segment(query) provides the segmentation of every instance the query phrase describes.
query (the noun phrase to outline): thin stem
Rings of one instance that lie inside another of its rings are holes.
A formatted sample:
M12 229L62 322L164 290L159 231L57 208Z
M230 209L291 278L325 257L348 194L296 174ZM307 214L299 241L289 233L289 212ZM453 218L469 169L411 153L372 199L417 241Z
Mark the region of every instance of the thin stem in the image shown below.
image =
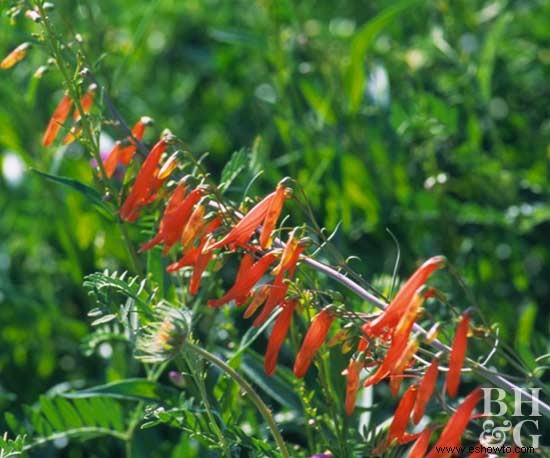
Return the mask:
M210 425L221 444L225 456L230 458L231 454L222 432L218 425L217 421L214 416L212 412L212 408L210 402L202 376L194 369L194 365L186 358L184 353L184 358L187 365L191 372L196 384L203 402L205 406L207 415L210 421Z
M202 348L188 341L185 348L195 352L196 354L217 366L232 377L235 382L247 393L268 424L275 441L278 446L282 458L290 458L286 445L275 421L272 415L271 411L251 385L239 374L222 360L213 354Z

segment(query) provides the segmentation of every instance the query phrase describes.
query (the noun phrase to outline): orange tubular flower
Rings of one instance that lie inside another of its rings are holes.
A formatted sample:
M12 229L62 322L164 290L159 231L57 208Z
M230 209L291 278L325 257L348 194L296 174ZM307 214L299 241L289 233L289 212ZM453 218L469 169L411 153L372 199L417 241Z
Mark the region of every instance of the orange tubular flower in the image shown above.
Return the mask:
M260 237L260 245L263 250L270 247L272 243L271 235L276 225L278 219L282 210L285 197L290 194L289 188L285 188L282 184L278 183L276 190L270 204L263 222Z
M187 252L192 246L196 238L203 225L205 212L206 211L204 205L198 204L193 211L189 219L185 225L181 234L181 244L183 248L183 253Z
M466 397L464 401L457 409L447 423L438 440L425 458L448 458L452 453L450 450L460 445L462 435L468 423L477 404L481 399L483 395L481 388L477 388ZM442 449L449 450L449 452L441 452Z
M298 260L303 249L300 245L298 240L291 235L290 239L287 243L283 251L280 262L273 270L276 276L271 287L269 296L262 310L251 325L258 327L264 323L276 306L282 303L288 290L288 284L285 283L285 272L288 272L287 279L291 279L294 274Z
M466 353L468 333L471 316L470 315L470 311L466 311L462 316L461 320L458 324L453 342L452 349L449 359L449 371L447 375L446 382L447 392L450 397L455 397L459 386L461 371Z
M273 219L277 220L279 214L271 211L273 202L279 200L281 195L284 197L288 189L279 184L276 191L267 196L257 204L232 228L228 234L219 241L213 244L206 249L213 250L229 244L230 250L238 246L245 246L252 236L254 232L262 223L266 224L266 218L270 218L267 222L268 225L274 224Z
M190 280L189 289L190 294L193 295L197 294L200 287L202 276L214 254L213 252L202 252L209 236L205 236L199 244L197 258L194 264L194 269ZM217 217L209 223L207 227L207 233L211 232L221 224L221 218Z
M80 105L84 113L89 113L93 107L97 85L95 84L91 84L84 95L80 98ZM73 113L73 117L74 121L78 121L82 116L77 108Z
M128 165L135 154L137 147L131 139L129 139L131 144L127 146L122 146L121 142L117 141L115 145L104 162L104 167L108 177L111 177L115 172L117 165ZM152 124L152 119L146 116L142 116L134 126L131 131L133 137L142 142L146 127Z
M269 295L271 289L271 285L263 285L256 290L249 305L247 307L243 315L244 318L247 319L251 317L261 305L265 302Z
M520 456L519 452L518 452L513 449L512 450L512 451L508 453L507 453L506 457L509 458L520 458Z
M173 193L169 200L160 222L159 229L154 238L141 246L140 252L146 251L158 244L164 243L164 247L162 252L164 256L169 250L180 238L184 227L190 216L194 206L200 199L203 193L201 188L197 188L192 191L185 198L185 185L179 184Z
M296 358L293 370L296 377L301 378L305 375L315 354L325 340L331 325L335 317L326 309L324 309L313 318L312 323L305 336L301 347L296 357Z
M133 222L139 217L139 210L153 200L164 179L159 179L157 175L158 171L158 166L162 155L167 147L167 142L162 138L152 149L143 163L141 168L135 180L133 188L120 209L120 216L124 221Z
M363 363L357 359L351 359L348 366L344 372L347 377L346 389L345 408L346 413L348 416L352 416L355 406L356 398L357 394L360 384L360 373L363 367Z
M394 367L390 372L390 391L395 398L398 394L401 384L404 370L410 362L413 357L416 353L419 347L418 341L414 340L410 340L407 345L401 356L397 361Z
M366 328L367 334L372 336L380 334L385 327L391 328L397 324L404 310L410 302L418 288L424 284L432 273L443 266L445 262L445 258L441 256L437 256L431 258L419 267L400 290L384 312L379 317L367 324Z
M409 452L408 458L424 458L426 453L429 446L430 439L432 432L433 432L431 428L426 428L420 435L415 442L411 448Z
M408 334L406 335L400 334L393 337L391 345L387 351L384 359L374 374L367 378L363 386L369 386L378 383L390 374L392 369L403 354L408 344Z
M276 367L279 352L288 332L293 314L297 301L293 300L283 302L282 310L275 322L270 336L268 342L264 363L264 367L267 374L271 376L274 372Z
M434 359L425 374L420 384L417 395L413 411L413 420L414 424L418 424L423 416L426 406L431 397L436 385L437 380L439 363L437 359Z
M252 288L262 277L270 266L276 259L275 255L272 253L267 253L250 267L247 274L240 276L233 286L222 298L208 301L208 305L214 307L218 307L232 300L240 300L248 296Z
M417 390L417 385L413 384L404 393L395 411L394 417L390 426L386 443L386 446L390 446L395 439L400 443L405 434L405 433L413 407L415 402Z
M43 140L43 144L46 148L51 145L55 139L61 127L66 120L70 113L72 105L72 101L69 95L65 95L55 109L51 117L44 135Z
M9 53L0 63L0 69L8 69L14 66L19 62L24 59L30 46L30 43L25 42L18 46Z

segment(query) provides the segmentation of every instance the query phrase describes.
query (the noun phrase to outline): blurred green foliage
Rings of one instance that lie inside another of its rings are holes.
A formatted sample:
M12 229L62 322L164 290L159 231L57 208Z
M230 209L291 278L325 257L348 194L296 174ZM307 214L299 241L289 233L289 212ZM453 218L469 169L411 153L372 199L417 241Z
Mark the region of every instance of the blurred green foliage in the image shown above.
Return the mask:
M98 76L130 125L145 113L156 120L156 129L145 138L151 142L165 126L174 131L197 153L209 151L208 168L218 175L233 150L257 144L262 177L254 183L260 192L268 190L286 174L297 179L309 199L319 222L330 232L341 222L333 241L344 256L356 255L364 262L351 264L367 278L392 272L397 248L385 229L389 228L399 242L402 276L408 275L421 259L443 253L457 269L490 321L499 323L506 338L531 365L535 354L547 353L550 265L548 163L550 156L550 84L550 3L544 0L480 1L292 1L150 0L96 2L60 0L54 3L61 36L81 34ZM30 77L46 59L37 42L26 60L0 75L0 292L0 411L21 402L34 403L38 394L65 378L101 379L105 372L115 378L117 360L106 365L99 356L85 359L77 346L89 328L83 318L90 305L81 284L84 275L107 267L116 268L128 262L116 228L76 193L60 187L22 168L28 167L93 183L94 176L84 152L76 145L54 151L41 148L41 134L62 91L59 74L50 70L41 78ZM34 25L21 14L12 28L5 3L0 6L0 56L28 39ZM452 301L466 301L454 282ZM105 134L116 137L116 131L107 126Z

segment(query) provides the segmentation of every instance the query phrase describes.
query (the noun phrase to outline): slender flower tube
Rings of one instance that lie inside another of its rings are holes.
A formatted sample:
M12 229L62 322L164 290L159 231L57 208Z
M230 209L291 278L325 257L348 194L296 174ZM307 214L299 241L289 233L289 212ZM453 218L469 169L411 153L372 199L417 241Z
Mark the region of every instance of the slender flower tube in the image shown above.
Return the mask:
M453 452L443 452L440 450L450 450L460 445L461 437L468 423L477 404L481 400L483 393L481 388L477 388L466 397L464 401L457 409L447 423L438 440L425 458L448 458Z
M248 272L248 275L240 277L233 286L222 298L209 300L208 305L212 307L218 307L232 300L241 299L248 296L252 288L262 277L270 266L276 259L275 255L271 252L266 254L251 266Z
M47 147L51 145L55 139L61 127L66 120L70 113L72 105L72 101L69 95L65 94L55 109L51 117L46 130L42 141L43 145Z
M379 335L385 327L392 328L399 320L404 310L411 300L418 288L424 284L432 273L443 266L445 262L445 258L441 256L437 256L431 258L421 265L403 286L382 314L377 318L367 324L366 329L368 335Z
M293 314L297 301L293 300L288 300L283 303L281 313L278 315L269 338L264 363L264 367L267 374L271 376L274 372L276 367L279 352L288 332L291 322Z
M455 397L458 391L460 380L461 371L466 353L469 327L471 317L469 309L462 316L461 320L458 324L453 342L452 349L449 359L449 371L447 374L446 385L448 396Z
M26 57L28 49L30 48L30 43L26 42L18 46L9 53L0 63L0 69L7 69L11 68Z
M404 393L396 409L392 422L390 426L386 443L386 446L390 446L395 439L400 443L405 433L413 407L415 402L417 390L417 385L413 384Z
M349 363L347 368L344 372L347 377L346 387L345 408L346 413L348 416L352 416L355 406L356 398L357 394L360 384L360 373L363 367L363 363L358 359L352 359Z
M181 238L182 252L184 253L188 251L192 246L202 227L204 223L205 207L199 203L195 208L191 214L181 234Z
M416 353L419 347L419 342L415 339L411 339L408 343L400 358L396 361L394 368L390 372L390 391L395 398L398 394L401 384L402 380L404 371L411 360Z
M97 84L91 84L85 93L81 98L79 103L84 113L89 113L93 106L95 98L97 88ZM81 115L78 109L75 109L73 113L73 118L75 122L80 120Z
M276 225L278 219L282 210L284 201L287 196L290 195L290 189L284 187L280 182L276 188L275 192L265 216L260 234L260 245L263 250L270 247L272 243L272 239L271 235Z
M132 159L135 153L137 147L132 139L129 137L130 145L124 147L121 142L117 141L115 145L104 162L104 167L108 177L111 177L115 172L117 165L128 165ZM133 137L142 142L144 136L145 130L147 126L152 125L152 118L143 115L134 126L131 131Z
M335 317L326 309L324 309L313 318L312 323L305 336L296 358L293 370L296 377L301 378L305 375L310 365L314 355L321 346L326 338L331 325Z
M413 420L414 424L418 424L423 417L426 406L430 399L435 388L437 380L439 363L437 359L434 359L424 375L418 389L416 400L413 411Z
M124 221L133 222L139 217L141 208L154 200L157 191L165 180L157 178L158 166L162 155L167 147L167 142L162 138L152 149L143 163L141 168L135 180L133 187L120 210L120 216Z
M431 435L433 431L432 429L428 427L421 433L411 448L409 452L408 458L424 458L429 446Z
M200 287L202 276L212 258L213 258L214 254L213 252L203 252L203 249L208 239L209 235L206 235L199 244L197 258L194 264L194 269L190 280L189 291L191 295L196 295ZM221 224L221 218L217 217L211 221L207 227L209 233Z
M243 314L243 318L247 319L251 317L256 311L266 300L269 296L271 288L271 285L263 285L256 290L253 295L251 301Z
M232 250L239 246L244 247L263 221L265 225L265 220L269 215L268 225L272 224L273 219L277 219L279 215L271 211L273 202L280 198L282 191L284 196L285 189L280 183L274 192L268 195L257 204L231 229L229 233L219 241L206 248L212 250L228 245Z
M255 327L259 327L265 322L276 306L282 303L288 290L288 285L285 281L285 273L287 280L291 280L294 275L298 260L303 249L298 240L294 239L292 234L289 241L283 251L280 262L273 270L276 276L270 289L270 293L264 306L261 311L252 324Z

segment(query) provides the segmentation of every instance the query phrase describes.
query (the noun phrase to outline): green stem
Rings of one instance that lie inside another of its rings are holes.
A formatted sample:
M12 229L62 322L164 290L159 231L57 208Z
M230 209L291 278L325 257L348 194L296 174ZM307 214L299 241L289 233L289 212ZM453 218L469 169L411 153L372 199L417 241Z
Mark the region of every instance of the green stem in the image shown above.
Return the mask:
M194 365L190 363L184 354L184 358L192 374L206 409L206 412L211 424L210 426L213 430L221 444L225 456L230 458L231 454L227 444L224 436L212 412L212 408L210 402L203 379L200 374L197 374L194 368Z
M213 364L217 366L233 378L236 383L249 395L252 401L265 419L278 446L282 458L290 458L286 445L270 410L258 394L246 380L232 368L219 358L206 350L188 341L185 347L194 352L201 357L209 361Z

